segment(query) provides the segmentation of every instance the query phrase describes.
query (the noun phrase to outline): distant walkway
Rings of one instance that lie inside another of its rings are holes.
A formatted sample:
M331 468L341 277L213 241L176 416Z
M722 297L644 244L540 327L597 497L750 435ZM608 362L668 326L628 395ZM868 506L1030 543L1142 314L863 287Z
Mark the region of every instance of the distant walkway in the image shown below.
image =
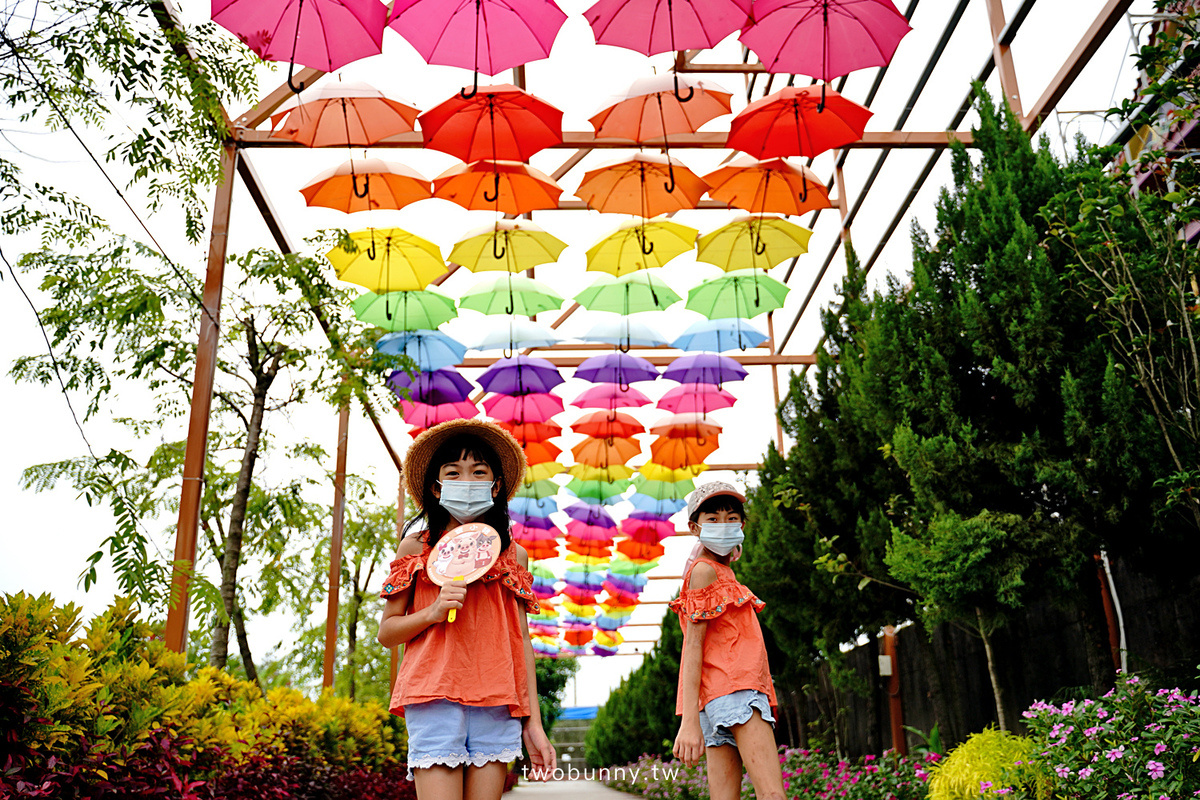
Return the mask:
M617 800L622 797L628 800L637 796L609 788L597 781L571 780L544 782L522 781L510 792L503 796L515 800L550 800L560 798L570 798L570 800Z

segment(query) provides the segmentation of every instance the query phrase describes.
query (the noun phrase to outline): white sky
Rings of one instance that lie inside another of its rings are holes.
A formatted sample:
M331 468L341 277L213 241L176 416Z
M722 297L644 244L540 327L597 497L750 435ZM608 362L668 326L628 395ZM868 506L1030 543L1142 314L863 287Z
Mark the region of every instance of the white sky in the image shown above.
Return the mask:
M6 520L0 533L0 591L51 592L58 601L81 604L89 616L109 605L116 587L108 572L87 594L76 581L86 558L112 528L109 512L86 506L68 487L40 494L19 490L18 477L27 466L77 456L86 452L58 389L17 384L0 378L0 403L8 422L0 455L0 503ZM297 190L314 175L347 159L346 149L257 151L249 153L293 242L325 227L400 226L439 243L445 254L463 233L492 221L490 212L469 212L442 200L425 201L397 212L373 212L352 218L326 209L308 209ZM528 90L565 110L564 130L591 130L586 120L638 77L668 70L672 58L596 46L582 14L588 0L559 0L568 15L550 59L527 66ZM0 147L42 183L73 188L120 229L143 236L75 141L35 130L6 128ZM1034 103L1104 4L1101 0L1039 2L1013 44L1019 87L1026 110ZM991 48L985 1L974 0L905 128L916 131L944 129ZM390 29L385 35L384 54L341 70L343 80L364 80L425 110L470 81L469 71L427 65ZM890 129L955 5L954 0L922 0L874 103L870 130ZM712 416L727 427L712 462L757 462L773 434L770 368L756 367L744 383L728 387L741 402ZM1132 90L1131 24L1121 22L1060 104L1064 112L1108 109ZM625 217L587 212L535 212L534 221L570 244L557 265L539 268L536 275L569 299L591 280L583 271L584 250ZM928 151L894 151L854 224L854 237L861 257L869 254L927 158ZM911 263L908 233L912 217L930 227L937 191L949 181L949 158L943 157L874 267L872 281L907 272ZM35 318L7 275L0 285L0 364L43 349ZM825 211L791 280L789 303L776 316L776 333L781 339L837 232L836 211ZM608 659L585 658L576 685L567 688L566 704L596 705L642 658L625 656ZM355 413L350 431L349 468L385 487L395 486L395 473L368 420ZM337 411L312 405L274 424L281 440L313 439L334 452ZM785 352L810 354L821 334L817 309L833 302L845 261L837 256ZM235 194L229 253L273 244L241 184ZM205 246L190 249L177 235L178 215L145 213L135 191L132 201L175 261L201 273ZM1061 132L1105 142L1114 130L1094 115L1054 114L1043 129L1061 153ZM431 178L456 161L445 154L412 150L374 150L368 155L405 163ZM719 272L684 255L660 273L680 293ZM94 419L84 427L97 453L135 446L125 431L107 419ZM287 635L288 619L258 620L251 629L252 647L260 658ZM677 305L669 311L640 316L671 338L699 317ZM876 156L870 151L854 151L844 170L852 197L864 183ZM674 154L701 175L716 167L728 151L677 150ZM730 220L735 212L693 210L674 219L707 232ZM655 574L678 576L691 542L672 539ZM617 151L593 153L561 182L569 197L587 168L619 156ZM747 103L741 75L704 76L734 93L734 113ZM733 36L697 62L740 61L740 48ZM843 94L863 100L876 72L869 70L853 75ZM678 581L652 579L642 599L666 600L677 590ZM533 157L532 165L551 173L572 151L550 150ZM464 338L484 317L467 312L445 330ZM410 442L397 415L385 414L389 437L401 449ZM578 312L562 329L577 332L608 315ZM462 270L442 287L454 297L478 278ZM632 622L658 622L664 606L647 604L635 612ZM181 9L188 20L207 13L208 3L190 0ZM32 243L0 240L10 262ZM183 420L166 423L161 440L182 439ZM657 638L656 628L625 629L627 639ZM832 155L824 155L813 167L823 180L831 173ZM586 384L572 379L556 392L572 399ZM283 73L264 71L263 91L281 82ZM634 412L646 424L664 413L651 407ZM84 134L94 152L104 151L100 134ZM157 543L169 559L174 539L165 533ZM673 384L638 386L655 398ZM1150 13L1151 0L1134 0L1134 13ZM727 116L710 123L705 130L728 128ZM120 402L144 406L146 399L132 394ZM583 437L576 435L558 441L568 448ZM1006 13L1014 13L1018 0L1004 0ZM34 292L35 280L25 277L25 290ZM988 89L1000 94L995 72ZM621 650L648 649L649 645L624 645ZM771 273L782 280L785 265Z

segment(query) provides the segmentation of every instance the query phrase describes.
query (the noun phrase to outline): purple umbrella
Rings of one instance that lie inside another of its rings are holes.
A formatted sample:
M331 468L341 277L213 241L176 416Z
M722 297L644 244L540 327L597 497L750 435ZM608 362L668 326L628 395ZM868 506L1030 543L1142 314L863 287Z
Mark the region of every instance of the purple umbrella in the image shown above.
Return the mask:
M469 380L450 367L426 372L419 372L413 375L400 370L394 371L387 379L388 386L402 399L434 405L446 403L458 403L467 399L475 387ZM411 395L407 398L403 397L400 390L408 390Z
M510 520L514 523L521 524L527 527L534 528L541 530L551 530L557 527L553 521L548 517L543 517L511 511L509 513Z
M695 353L679 357L663 371L663 378L686 384L719 384L729 381L738 381L746 378L747 370L731 357L710 353Z
M479 383L487 391L513 396L535 393L547 393L554 387L565 381L556 367L548 360L524 355L518 355L512 357L499 359L479 377Z
M575 369L574 377L594 383L612 383L626 388L631 383L658 379L659 375L658 369L645 359L623 352L618 351L588 358Z
M617 528L616 522L602 505L592 505L581 503L573 503L561 509L573 519L584 524L604 528Z

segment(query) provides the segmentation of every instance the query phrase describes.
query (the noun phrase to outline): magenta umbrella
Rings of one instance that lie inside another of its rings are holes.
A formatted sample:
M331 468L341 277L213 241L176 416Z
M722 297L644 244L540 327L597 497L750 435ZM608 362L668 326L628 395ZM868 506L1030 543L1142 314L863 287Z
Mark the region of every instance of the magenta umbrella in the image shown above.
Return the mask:
M515 423L519 425L529 423L543 423L564 410L563 400L555 395L543 392L513 396L502 394L491 394L482 401L488 415L494 419Z
M571 405L581 408L602 408L612 410L617 408L636 407L646 405L651 402L650 398L636 389L611 383L600 383L586 390L577 397L571 401Z
M475 83L472 92L463 91L464 100L473 97L478 89L478 72L495 75L507 69L547 57L566 16L553 0L396 0L387 23L414 47L427 63L461 67L475 71Z
M768 72L798 73L826 81L858 69L887 65L900 41L912 28L890 0L755 0L753 21L743 28L739 40L757 54Z
M288 83L294 94L304 89L304 84L296 85L292 79L296 63L329 73L349 63L381 52L383 32L387 18L387 7L378 0L211 0L211 19L229 30L264 60L289 62Z
M733 406L737 399L728 392L715 385L702 383L685 383L666 392L658 402L657 407L676 413L692 412L696 414Z
M446 421L463 418L469 419L477 416L479 412L478 408L468 400L454 403L445 403L433 405L405 400L399 400L398 407L402 417L406 423L421 428L427 428Z

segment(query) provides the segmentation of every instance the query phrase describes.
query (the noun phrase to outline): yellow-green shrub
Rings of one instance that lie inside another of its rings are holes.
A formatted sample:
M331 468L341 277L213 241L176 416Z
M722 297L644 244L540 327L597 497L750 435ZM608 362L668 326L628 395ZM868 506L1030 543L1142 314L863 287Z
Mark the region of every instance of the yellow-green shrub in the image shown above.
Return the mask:
M983 731L972 735L964 742L952 750L946 758L931 767L928 783L929 800L974 800L980 796L998 793L1002 789L1020 789L1031 790L1037 782L1038 772L1031 762L1035 755L1036 745L1031 739L988 727Z

